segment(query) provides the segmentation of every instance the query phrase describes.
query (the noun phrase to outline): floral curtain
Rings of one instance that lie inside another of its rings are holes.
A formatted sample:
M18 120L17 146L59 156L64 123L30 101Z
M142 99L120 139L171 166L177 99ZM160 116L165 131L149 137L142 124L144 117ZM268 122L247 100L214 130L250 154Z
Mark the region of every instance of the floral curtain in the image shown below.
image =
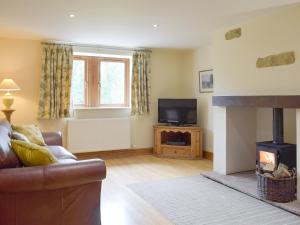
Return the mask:
M136 51L133 55L133 68L132 75L131 98L132 108L131 113L133 115L142 115L150 112L150 56L150 52L146 51Z
M72 47L68 45L50 44L43 44L42 57L42 65L41 78L40 89L39 112L38 117L42 119L55 119L69 117L70 115L70 105L71 87L72 73L73 55L73 51Z

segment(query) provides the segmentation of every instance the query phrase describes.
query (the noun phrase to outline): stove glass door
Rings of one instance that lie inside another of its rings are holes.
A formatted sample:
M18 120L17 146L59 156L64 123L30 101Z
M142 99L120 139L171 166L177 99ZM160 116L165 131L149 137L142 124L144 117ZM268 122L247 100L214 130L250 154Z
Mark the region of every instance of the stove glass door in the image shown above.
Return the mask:
M259 152L259 164L260 168L264 170L265 171L271 171L273 172L275 170L277 162L276 163L276 158L275 153L270 152L261 150Z

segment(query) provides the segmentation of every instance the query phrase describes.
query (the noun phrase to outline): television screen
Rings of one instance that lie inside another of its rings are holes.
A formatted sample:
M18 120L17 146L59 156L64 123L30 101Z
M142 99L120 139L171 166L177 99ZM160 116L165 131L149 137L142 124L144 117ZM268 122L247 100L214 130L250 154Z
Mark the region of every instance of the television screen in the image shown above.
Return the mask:
M158 122L161 123L167 123L179 125L190 124L196 124L197 122L197 100L195 99L158 99Z

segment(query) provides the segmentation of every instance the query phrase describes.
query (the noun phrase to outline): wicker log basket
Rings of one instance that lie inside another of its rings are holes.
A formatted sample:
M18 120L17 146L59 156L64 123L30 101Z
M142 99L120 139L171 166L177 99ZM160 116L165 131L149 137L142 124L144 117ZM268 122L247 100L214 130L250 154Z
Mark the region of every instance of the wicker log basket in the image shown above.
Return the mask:
M258 195L263 199L271 201L284 203L289 202L290 202L296 199L296 175L295 171L292 172L292 176L288 178L281 178L279 179L266 176L258 171L256 171L257 181L257 187Z

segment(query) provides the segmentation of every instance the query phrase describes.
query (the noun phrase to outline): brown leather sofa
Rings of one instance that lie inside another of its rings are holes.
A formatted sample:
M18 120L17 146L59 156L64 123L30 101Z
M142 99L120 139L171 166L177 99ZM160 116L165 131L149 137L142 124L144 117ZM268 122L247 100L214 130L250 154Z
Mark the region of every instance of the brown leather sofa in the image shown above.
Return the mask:
M49 148L58 159L59 163L54 164L47 166L27 167L23 167L14 153L11 149L9 135L11 131L11 125L6 121L0 121L0 225L100 225L100 205L101 183L106 175L106 168L104 162L99 159L77 161L76 157L63 148L61 134L55 132L47 133L43 133L44 139Z

